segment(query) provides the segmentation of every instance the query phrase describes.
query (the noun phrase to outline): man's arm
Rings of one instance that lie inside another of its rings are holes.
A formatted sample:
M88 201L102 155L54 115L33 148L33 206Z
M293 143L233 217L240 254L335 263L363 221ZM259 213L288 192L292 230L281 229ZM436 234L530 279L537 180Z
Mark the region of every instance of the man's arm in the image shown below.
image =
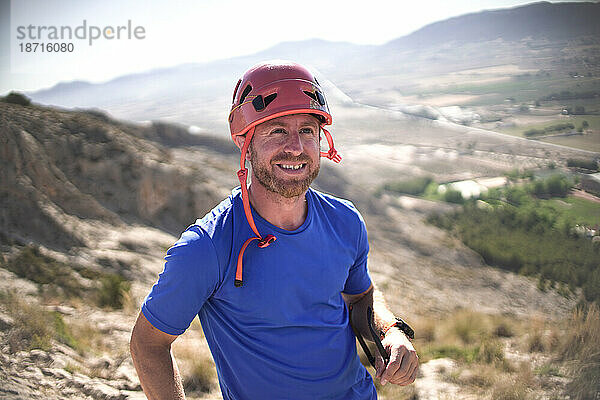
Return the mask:
M158 399L166 399L181 400L185 398L182 382L176 363L171 353L171 344L178 336L166 334L150 324L144 315L140 312L132 332L130 344L130 349L134 365L138 374L142 388L149 400Z
M412 344L405 334L399 329L395 327L388 330L382 342L391 359L386 366L380 354L376 359L376 377L380 379L381 384L384 385L388 382L401 385L407 385L415 381L418 368L418 356ZM367 320L367 308L371 307L373 311L374 327L379 332L392 325L395 321L395 317L386 304L382 293L371 285L369 289L361 294L351 295L342 293L345 302L353 307L352 316L352 322L354 326L364 338L370 340L371 336Z

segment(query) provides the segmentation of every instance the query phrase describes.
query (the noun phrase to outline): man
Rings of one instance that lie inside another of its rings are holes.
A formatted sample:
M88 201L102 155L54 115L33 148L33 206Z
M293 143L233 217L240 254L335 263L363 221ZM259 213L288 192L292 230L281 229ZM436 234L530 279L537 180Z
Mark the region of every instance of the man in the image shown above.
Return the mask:
M132 333L131 352L144 391L150 399L184 399L180 376L170 350L171 344L198 314L217 368L223 399L377 399L374 383L357 356L355 337L349 322L349 307L352 306L355 329L370 339L366 310L373 308L375 329L383 335L382 343L391 358L387 364L378 356L376 375L381 381L404 385L414 382L418 364L416 352L378 292L374 292L367 268L368 241L365 224L352 203L309 189L310 184L318 175L321 155L340 162L330 134L324 127L332 122L327 104L317 81L308 70L298 64L278 62L257 65L248 71L236 86L229 120L232 138L241 151L239 178L241 186L233 190L232 195L186 230L167 254L164 270L145 301ZM251 184L247 189L245 159L250 161L252 168ZM330 148L328 152L320 152L321 129L325 135Z

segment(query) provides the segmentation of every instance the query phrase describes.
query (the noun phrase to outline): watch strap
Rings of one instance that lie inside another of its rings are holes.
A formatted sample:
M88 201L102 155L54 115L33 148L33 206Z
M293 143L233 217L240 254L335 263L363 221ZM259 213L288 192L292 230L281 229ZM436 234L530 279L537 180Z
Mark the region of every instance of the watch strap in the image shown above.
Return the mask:
M409 339L413 340L414 338L414 331L405 321L398 317L396 317L395 322L391 324L384 328L381 332L381 339L383 339L387 333L391 328L396 327L400 329Z

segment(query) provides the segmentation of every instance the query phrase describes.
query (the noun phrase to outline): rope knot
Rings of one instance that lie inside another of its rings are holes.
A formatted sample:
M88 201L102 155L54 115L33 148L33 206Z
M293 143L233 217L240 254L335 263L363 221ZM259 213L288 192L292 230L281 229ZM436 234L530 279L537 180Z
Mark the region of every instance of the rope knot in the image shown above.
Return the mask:
M276 237L274 235L270 234L266 236L261 240L259 240L258 245L259 248L265 248L267 247L276 240Z

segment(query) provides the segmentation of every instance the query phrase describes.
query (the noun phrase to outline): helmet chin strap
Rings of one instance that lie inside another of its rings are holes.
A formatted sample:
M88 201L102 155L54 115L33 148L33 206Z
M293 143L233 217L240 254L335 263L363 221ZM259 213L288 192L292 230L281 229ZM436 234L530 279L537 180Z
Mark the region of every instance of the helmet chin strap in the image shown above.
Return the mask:
M234 283L236 287L241 287L243 284L242 276L243 266L243 254L248 245L254 240L259 240L258 245L261 249L267 247L276 240L276 236L269 234L263 238L256 227L251 211L247 186L247 182L248 170L245 166L246 155L255 129L253 126L248 132L241 150L240 163L240 169L237 173L241 188L243 205L246 218L252 230L257 235L246 240L243 245L238 256L235 281Z
M246 156L249 146L255 131L254 125L248 131L241 149L240 164L240 168L237 172L242 194L242 199L245 215L250 227L256 236L251 237L244 242L238 255L235 282L234 280L235 287L241 287L243 284L242 274L243 276L243 254L250 243L254 240L258 240L258 248L266 248L276 240L275 236L271 234L266 235L263 239L256 226L251 211L247 183L248 170L245 166ZM328 158L337 163L341 162L341 157L335 149L331 134L321 124L321 128L324 132L329 146L329 152L320 152L320 156Z

